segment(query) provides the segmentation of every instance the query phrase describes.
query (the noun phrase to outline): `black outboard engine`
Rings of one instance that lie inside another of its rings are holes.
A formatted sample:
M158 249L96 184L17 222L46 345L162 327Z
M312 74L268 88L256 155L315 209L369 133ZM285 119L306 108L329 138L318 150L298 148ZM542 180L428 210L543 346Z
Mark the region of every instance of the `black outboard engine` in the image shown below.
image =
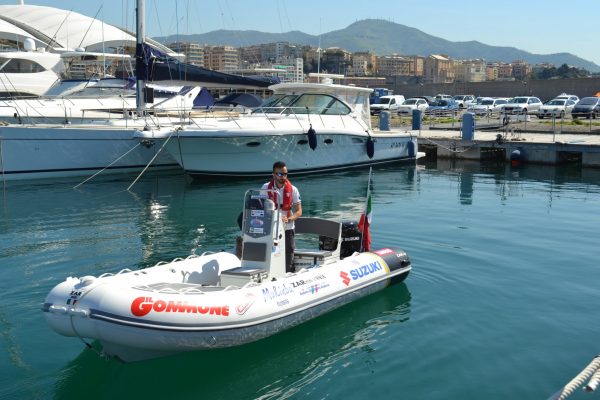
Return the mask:
M341 240L342 240L340 251L340 259L343 259L357 252L361 252L361 242L362 236L356 221L343 221L342 226ZM319 249L322 250L332 251L336 249L338 244L338 240L325 236L319 236Z
M343 221L342 224L342 230L341 239L342 241L340 251L340 258L343 259L351 255L355 252L361 252L361 240L362 236L356 221Z

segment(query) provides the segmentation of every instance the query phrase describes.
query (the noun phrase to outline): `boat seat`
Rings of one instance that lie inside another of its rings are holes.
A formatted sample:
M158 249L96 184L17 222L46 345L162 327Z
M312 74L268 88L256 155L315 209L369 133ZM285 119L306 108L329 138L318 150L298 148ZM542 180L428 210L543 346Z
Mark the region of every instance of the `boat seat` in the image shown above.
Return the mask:
M300 234L312 234L334 239L336 248L332 249L295 249L294 254L295 263L299 265L304 264L322 264L325 258L332 256L338 249L338 244L342 225L338 222L318 218L306 217L300 217L295 222L295 233Z
M326 250L299 249L295 249L294 253L294 257L302 259L307 258L312 258L313 264L318 264L323 261L327 257L332 256L332 251Z
M306 217L300 217L295 222L295 233L304 234L314 234L331 238L337 240L339 239L341 230L341 224L337 222L318 218Z

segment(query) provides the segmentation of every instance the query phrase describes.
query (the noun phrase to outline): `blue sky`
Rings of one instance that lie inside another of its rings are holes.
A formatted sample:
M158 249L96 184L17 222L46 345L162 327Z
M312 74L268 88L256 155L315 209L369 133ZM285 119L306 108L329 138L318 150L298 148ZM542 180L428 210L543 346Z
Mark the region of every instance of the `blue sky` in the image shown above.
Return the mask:
M411 0L349 1L333 0L146 0L147 34L152 37L178 33L182 34L203 33L218 29L255 30L278 33L296 30L315 35L344 28L355 21L368 18L378 18L416 28L431 35L454 41L476 40L490 45L515 47L532 53L541 54L568 52L600 65L600 48L597 28L600 24L600 0L537 0L533 1L521 0L429 0L425 1ZM25 0L25 4L50 6L75 11L92 17L98 13L98 18L113 24L133 29L135 0ZM17 2L3 0L0 4L14 4Z

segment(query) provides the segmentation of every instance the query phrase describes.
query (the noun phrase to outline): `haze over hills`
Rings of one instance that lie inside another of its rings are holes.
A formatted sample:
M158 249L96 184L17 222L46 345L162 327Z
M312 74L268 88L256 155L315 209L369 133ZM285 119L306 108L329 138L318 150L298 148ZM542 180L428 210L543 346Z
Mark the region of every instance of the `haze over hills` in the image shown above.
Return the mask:
M531 64L552 63L557 67L563 64L585 69L591 72L600 72L600 65L565 52L550 54L534 54L512 47L490 46L477 41L453 42L427 34L417 29L384 20L366 19L354 23L343 29L322 34L320 38L321 48L340 47L352 52L369 50L378 55L398 54L427 56L431 54L445 54L454 59L483 59L490 61L512 62L516 60L523 60ZM319 36L310 35L299 31L292 31L284 33L268 33L256 31L228 30L218 30L202 34L174 35L153 38L164 43L179 41L213 45L228 45L239 47L282 41L297 44L319 46Z

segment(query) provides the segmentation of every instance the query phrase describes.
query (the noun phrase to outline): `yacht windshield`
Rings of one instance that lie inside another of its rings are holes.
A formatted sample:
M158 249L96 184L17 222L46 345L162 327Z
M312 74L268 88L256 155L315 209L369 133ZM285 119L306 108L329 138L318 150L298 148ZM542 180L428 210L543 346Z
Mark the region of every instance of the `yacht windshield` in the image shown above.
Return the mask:
M276 113L299 114L324 114L343 115L351 113L351 109L341 101L330 95L322 94L302 94L300 95L275 95L264 101L260 107L252 112L257 113Z
M45 71L44 67L37 63L33 61L24 59L8 59L0 57L0 71L4 73L34 73L41 72Z

